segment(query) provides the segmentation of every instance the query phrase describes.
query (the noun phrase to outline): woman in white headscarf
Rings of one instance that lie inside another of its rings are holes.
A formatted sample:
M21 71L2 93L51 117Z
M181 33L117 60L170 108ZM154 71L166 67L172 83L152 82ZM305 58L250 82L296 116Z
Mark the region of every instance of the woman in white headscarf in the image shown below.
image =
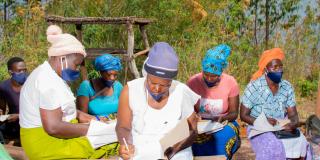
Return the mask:
M51 45L48 51L49 59L39 66L30 74L21 91L20 98L20 108L21 144L30 160L51 159L71 159L96 158L104 152L95 152L97 148L109 143L116 141L115 134L113 136L114 129L106 124L93 120L95 117L87 114L76 109L75 98L68 84L75 80L80 76L79 67L86 55L83 45L73 36L69 34L63 34L61 30L58 26L52 25L47 29L47 38Z

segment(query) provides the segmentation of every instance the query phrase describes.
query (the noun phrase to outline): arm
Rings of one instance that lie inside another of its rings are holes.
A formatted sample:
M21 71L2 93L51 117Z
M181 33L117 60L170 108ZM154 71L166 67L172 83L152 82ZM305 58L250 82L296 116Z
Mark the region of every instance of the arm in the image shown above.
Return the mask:
M78 137L85 136L88 130L89 126L89 124L73 124L66 122L62 121L62 118L63 114L60 107L59 108L52 110L48 110L40 108L40 114L43 128L48 134L54 137L61 138L74 138Z
M288 118L290 119L290 123L286 124L284 127L285 130L291 131L297 128L299 124L299 119L297 111L295 106L293 107L291 107L287 108Z
M134 152L134 148L132 144L132 137L131 132L132 126L131 128L132 116L132 112L129 106L129 92L128 94L129 89L127 85L123 88L119 100L119 106L118 110L117 119L116 131L117 135L120 145L119 152L120 156L124 159L130 159L131 156ZM126 149L125 143L123 139L125 139L128 145L130 152Z
M177 153L182 150L192 145L194 141L195 140L198 133L197 130L197 123L200 118L199 117L194 111L191 116L186 120L188 120L189 130L189 137L182 141L177 143L172 147L168 148L165 152L165 155L170 159Z
M3 94L3 92L4 91L0 90L0 109L2 112L1 116L3 114L5 114L7 105L5 97Z
M241 103L240 108L240 119L250 125L254 125L253 124L255 120L255 118L251 116L250 115L251 110L246 107Z
M228 122L236 120L238 116L239 104L239 95L238 95L234 97L230 97L228 98L229 110L228 114L220 118L220 122L226 120L230 121Z
M76 99L77 104L77 108L83 112L86 113L88 113L89 97L83 96L77 96L77 101Z

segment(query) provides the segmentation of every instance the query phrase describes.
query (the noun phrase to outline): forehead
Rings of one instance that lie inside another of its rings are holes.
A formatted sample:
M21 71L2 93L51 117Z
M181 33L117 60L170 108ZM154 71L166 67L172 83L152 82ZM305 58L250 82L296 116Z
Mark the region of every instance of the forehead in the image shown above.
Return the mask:
M26 67L26 66L25 62L21 61L22 62L17 62L12 64L12 69L25 69Z
M155 76L149 74L148 73L147 78L150 82L155 83L167 84L171 82L173 80L169 79L166 79Z
M219 75L207 72L203 72L203 73L205 76L214 77L219 76Z
M281 60L279 59L274 59L268 63L267 66L268 67L278 66L282 66L283 65Z

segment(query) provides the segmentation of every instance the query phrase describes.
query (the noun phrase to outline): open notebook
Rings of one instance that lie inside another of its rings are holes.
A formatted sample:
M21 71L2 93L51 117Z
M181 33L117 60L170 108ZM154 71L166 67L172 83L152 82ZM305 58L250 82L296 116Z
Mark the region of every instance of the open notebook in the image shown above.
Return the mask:
M202 120L197 123L198 132L199 134L206 133L212 133L222 130L223 128L227 123L227 121L221 122L223 123L216 122L209 120Z
M257 118L254 122L254 123L250 131L248 138L250 138L263 133L273 131L278 131L283 129L283 126L290 122L290 120L288 119L277 119L278 122L279 123L274 126L271 125L268 121L264 113L262 112Z

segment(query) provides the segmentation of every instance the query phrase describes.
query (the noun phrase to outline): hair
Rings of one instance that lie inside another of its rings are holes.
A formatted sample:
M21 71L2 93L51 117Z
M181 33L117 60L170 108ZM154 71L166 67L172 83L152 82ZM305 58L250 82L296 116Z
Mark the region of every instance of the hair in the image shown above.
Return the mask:
M12 70L13 65L16 63L20 62L24 62L24 60L22 58L18 57L13 57L9 59L7 63L7 66L8 70Z

